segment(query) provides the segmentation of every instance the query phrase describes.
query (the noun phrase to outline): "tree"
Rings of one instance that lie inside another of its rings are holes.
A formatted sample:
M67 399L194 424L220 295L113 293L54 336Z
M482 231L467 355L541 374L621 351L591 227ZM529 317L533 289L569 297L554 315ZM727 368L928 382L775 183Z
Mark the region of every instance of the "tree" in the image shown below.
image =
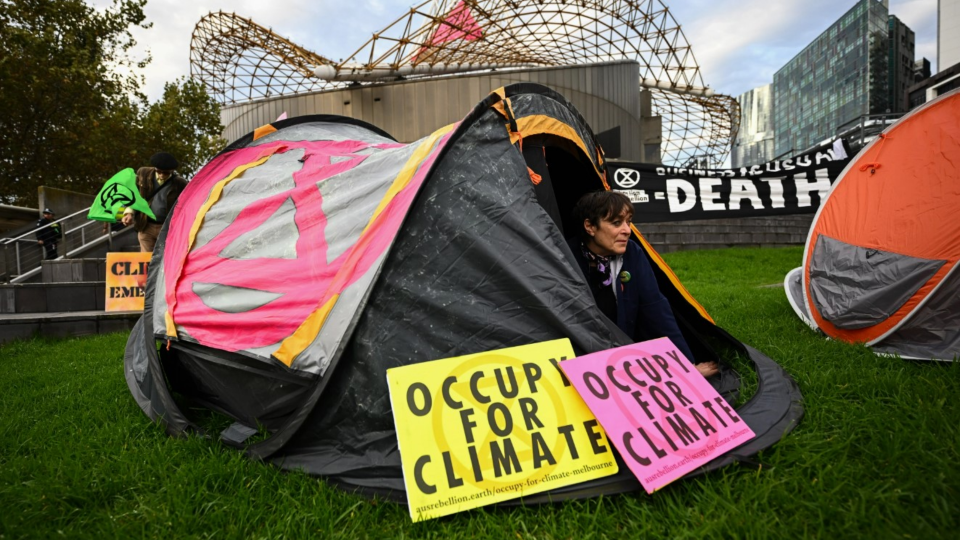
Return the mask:
M36 205L37 187L43 185L95 194L105 180L122 168L144 166L154 151L185 152L180 158L191 173L220 146L219 106L200 91L197 83L180 81L168 84L162 99L151 105L139 89L144 82L140 71L151 59L134 60L129 53L136 44L130 32L133 27L150 28L143 11L147 0L115 0L111 8L99 12L80 0L0 0L0 187L0 203ZM162 128L157 124L160 116L166 119Z
M180 163L179 173L184 176L190 176L220 151L225 145L226 141L219 136L222 128L219 105L212 97L208 95L200 83L191 79L185 79L166 84L162 99L149 107L143 119L143 147L166 151L176 156Z

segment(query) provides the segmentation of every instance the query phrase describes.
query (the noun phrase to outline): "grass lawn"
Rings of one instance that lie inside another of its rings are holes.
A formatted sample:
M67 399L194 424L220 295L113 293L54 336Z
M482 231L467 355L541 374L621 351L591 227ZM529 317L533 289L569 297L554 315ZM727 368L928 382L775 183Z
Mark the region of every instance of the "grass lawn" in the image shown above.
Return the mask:
M320 480L248 460L235 451L196 437L174 441L146 419L128 392L121 369L125 334L62 340L33 340L0 346L0 539L68 537L125 538L395 538L695 538L958 538L960 520L960 364L917 363L876 356L864 347L829 341L811 332L793 313L779 284L788 270L800 264L802 248L738 249L670 254L665 258L723 328L782 364L797 380L805 397L806 415L797 429L759 457L761 469L735 465L694 479L679 481L652 496L639 493L535 507L479 509L418 524L411 523L406 507L341 492Z

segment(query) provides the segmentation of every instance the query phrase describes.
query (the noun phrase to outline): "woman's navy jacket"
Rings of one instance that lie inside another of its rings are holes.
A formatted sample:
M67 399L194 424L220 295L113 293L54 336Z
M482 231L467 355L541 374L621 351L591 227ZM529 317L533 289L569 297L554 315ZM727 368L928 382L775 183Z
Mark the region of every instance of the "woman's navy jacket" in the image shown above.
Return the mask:
M695 362L690 350L679 328L668 300L661 293L651 266L640 245L631 239L623 256L623 265L620 272L629 272L630 278L625 283L619 276L613 276L616 281L617 307L617 326L636 342L644 341L667 336L691 362ZM584 275L590 280L588 263L582 252L579 238L573 238L567 241Z

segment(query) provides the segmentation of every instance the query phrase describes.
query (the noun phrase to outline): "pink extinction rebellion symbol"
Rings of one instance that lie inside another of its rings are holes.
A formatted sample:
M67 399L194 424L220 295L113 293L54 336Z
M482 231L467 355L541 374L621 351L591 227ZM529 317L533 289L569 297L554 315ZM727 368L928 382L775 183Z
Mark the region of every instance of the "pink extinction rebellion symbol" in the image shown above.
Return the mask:
M367 156L355 153L371 146L392 147L401 145L373 145L357 141L345 141L334 143L288 143L282 153L298 147L306 149L302 168L293 174L295 188L257 200L245 207L231 224L208 243L187 254L176 290L175 321L201 343L217 346L232 351L275 345L292 334L309 315L315 310L350 251L346 251L331 262L327 260L329 247L325 234L328 220L322 209L323 197L317 185L324 180L353 168L363 162ZM242 260L221 257L220 253L236 239L264 224L289 199L296 207L294 221L299 232L295 259L265 258ZM210 283L278 294L278 298L252 310L233 313L220 311L207 306L193 291L194 283ZM348 156L352 159L331 164L331 156Z

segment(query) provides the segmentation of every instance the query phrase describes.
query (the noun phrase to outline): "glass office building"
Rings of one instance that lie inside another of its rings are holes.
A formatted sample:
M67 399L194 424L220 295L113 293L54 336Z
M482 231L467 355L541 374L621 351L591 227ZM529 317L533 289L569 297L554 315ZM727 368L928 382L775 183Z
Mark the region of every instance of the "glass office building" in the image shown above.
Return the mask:
M890 61L890 40L888 36L888 0L860 0L845 14L778 71L774 74L774 118L776 129L776 155L795 154L833 136L838 127L871 112L887 112L890 93L889 67Z
M775 150L775 135L773 119L773 95L772 84L768 84L743 93L737 98L741 111L741 120L739 132L731 156L731 163L734 168L756 165L772 160L776 157Z

